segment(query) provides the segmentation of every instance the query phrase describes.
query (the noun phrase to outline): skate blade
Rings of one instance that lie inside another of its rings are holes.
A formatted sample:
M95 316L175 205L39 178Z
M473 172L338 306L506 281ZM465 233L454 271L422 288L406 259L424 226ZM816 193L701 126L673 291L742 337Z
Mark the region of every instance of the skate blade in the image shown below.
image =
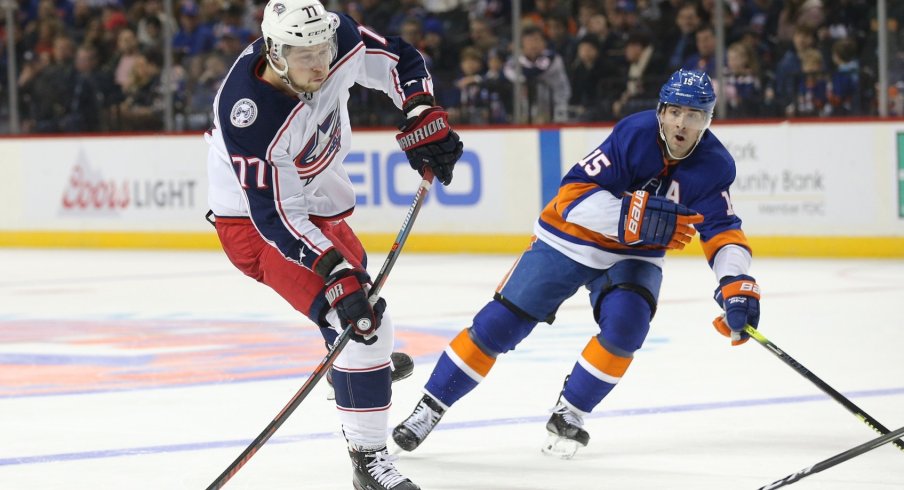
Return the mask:
M387 442L387 453L391 456L397 456L401 454L407 452L397 444L395 442L390 436Z
M578 450L582 445L576 441L560 437L557 435L550 434L547 439L541 450L541 453L562 459L572 459Z

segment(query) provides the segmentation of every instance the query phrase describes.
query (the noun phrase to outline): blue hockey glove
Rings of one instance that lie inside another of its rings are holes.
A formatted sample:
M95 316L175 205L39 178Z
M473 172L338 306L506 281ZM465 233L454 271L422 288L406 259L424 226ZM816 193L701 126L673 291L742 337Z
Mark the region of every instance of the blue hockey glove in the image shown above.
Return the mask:
M451 129L448 120L448 113L439 106L432 106L425 109L416 116L408 118L400 128L400 132L396 137L398 143L406 155L412 168L416 170L423 176L425 167L429 166L433 171L434 175L445 185L449 185L452 179L454 166L463 153L463 146L457 133Z
M713 324L717 331L727 337L731 338L733 346L742 344L748 340L749 336L744 330L745 325L749 324L755 329L758 325L760 314L760 289L754 278L748 275L724 276L720 281L720 286L715 289L714 299L725 312L714 320Z
M672 202L664 198L650 195L645 191L640 190L625 196L622 201L621 214L618 227L618 240L628 245L655 245L668 249L683 249L691 240L696 232L692 225L703 221L704 217L686 206Z

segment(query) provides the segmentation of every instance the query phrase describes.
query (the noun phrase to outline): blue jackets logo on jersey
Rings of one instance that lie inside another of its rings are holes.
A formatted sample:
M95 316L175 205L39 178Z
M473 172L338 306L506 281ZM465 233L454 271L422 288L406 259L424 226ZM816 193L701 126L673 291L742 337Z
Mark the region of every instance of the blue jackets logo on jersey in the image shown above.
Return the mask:
M250 126L256 119L258 110L255 102L248 98L242 98L233 105L230 115L230 120L234 126L241 128Z
M341 147L341 119L338 105L334 110L325 117L316 127L314 132L294 161L300 178L310 178L315 176L325 169L333 160Z

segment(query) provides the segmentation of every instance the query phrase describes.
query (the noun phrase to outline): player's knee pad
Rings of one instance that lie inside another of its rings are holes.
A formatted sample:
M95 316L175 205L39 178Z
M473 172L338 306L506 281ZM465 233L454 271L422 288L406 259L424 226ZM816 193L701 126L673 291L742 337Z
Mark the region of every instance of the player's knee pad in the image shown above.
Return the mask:
M514 311L497 299L490 302L475 316L471 329L471 337L478 346L489 354L496 354L508 352L529 335L538 322L524 315Z
M630 290L635 292L646 300L650 308L651 319L655 313L662 280L662 271L660 267L645 261L631 259L621 261L608 269L597 279L587 286L591 291L591 303L594 308L594 316L599 322L600 314L600 304L603 297L611 291L617 288Z
M609 350L622 355L629 355L641 347L649 331L652 312L649 302L643 295L634 290L621 287L616 287L600 299L599 310L600 342Z

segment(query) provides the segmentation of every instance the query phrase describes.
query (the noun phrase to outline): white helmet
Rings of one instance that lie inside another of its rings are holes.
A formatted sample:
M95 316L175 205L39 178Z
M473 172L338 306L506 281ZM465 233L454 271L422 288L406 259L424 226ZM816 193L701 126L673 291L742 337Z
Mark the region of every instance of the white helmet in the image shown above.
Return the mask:
M339 17L331 12L327 12L322 4L317 0L270 0L265 8L261 28L267 51L267 61L276 72L290 87L295 88L288 78L288 61L285 55L288 47L301 47L313 46L329 42L329 61L334 60L337 52L336 33L340 23ZM278 62L284 66L280 68L273 63Z

